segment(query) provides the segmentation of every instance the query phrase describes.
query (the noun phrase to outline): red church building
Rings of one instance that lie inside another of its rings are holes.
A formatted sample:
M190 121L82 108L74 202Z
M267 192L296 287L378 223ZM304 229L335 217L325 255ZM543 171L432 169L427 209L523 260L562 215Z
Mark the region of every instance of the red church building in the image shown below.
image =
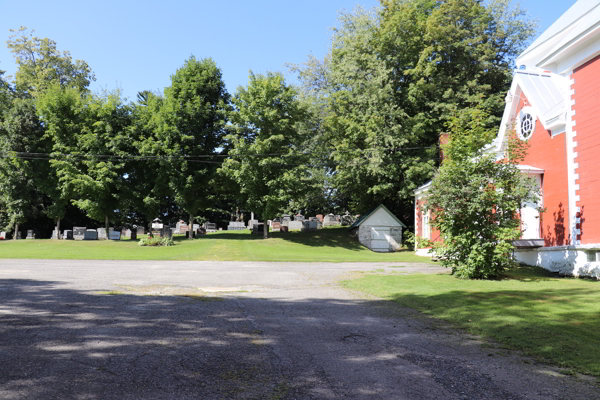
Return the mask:
M600 278L600 156L594 154L600 150L600 0L579 0L519 56L516 61L519 69L515 71L511 87L506 96L506 105L497 138L486 150L495 153L498 159L504 158L508 134L515 128L519 138L529 142L528 156L519 167L522 172L535 178L541 190L540 205L547 210L540 215L537 210L538 204L527 205L521 210L522 240L516 243L515 257L521 262L569 275L585 275ZM429 215L421 211L430 182L415 191L415 235L436 241L440 235L429 227ZM429 249L418 249L417 254L426 255Z

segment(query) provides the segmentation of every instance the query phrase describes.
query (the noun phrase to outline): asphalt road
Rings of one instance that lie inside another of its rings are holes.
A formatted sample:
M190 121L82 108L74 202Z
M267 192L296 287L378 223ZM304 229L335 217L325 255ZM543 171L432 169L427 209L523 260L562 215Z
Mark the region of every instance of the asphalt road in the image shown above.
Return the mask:
M366 299L343 289L336 283L358 271L374 270L437 273L439 268L413 264L385 263L308 263L181 262L15 260L0 260L0 399L161 400L210 399L516 399L600 399L600 389L586 378L563 375L556 369L450 329L419 314L376 299ZM392 269L393 264L406 266Z

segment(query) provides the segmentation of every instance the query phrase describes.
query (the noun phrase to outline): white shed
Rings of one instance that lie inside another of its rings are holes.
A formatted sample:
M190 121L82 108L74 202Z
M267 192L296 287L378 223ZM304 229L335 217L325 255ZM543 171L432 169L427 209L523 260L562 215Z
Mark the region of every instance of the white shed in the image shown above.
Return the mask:
M360 243L372 250L378 252L392 252L398 250L402 243L402 229L407 227L383 205L380 205L359 219L348 228L353 232L355 232Z

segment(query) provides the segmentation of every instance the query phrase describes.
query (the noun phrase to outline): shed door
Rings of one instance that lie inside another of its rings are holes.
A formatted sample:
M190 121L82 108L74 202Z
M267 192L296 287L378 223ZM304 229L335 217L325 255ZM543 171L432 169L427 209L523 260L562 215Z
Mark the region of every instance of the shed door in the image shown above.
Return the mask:
M385 227L371 227L371 248L374 250L382 250L389 251L390 228Z

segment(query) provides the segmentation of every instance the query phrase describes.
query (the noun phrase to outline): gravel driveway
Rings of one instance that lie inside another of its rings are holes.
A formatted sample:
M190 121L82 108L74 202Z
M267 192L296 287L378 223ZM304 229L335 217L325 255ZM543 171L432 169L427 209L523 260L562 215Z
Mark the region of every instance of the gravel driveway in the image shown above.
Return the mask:
M338 286L337 282L361 271L381 270L398 273L437 273L443 270L422 264L392 263L286 263L0 260L0 399L66 399L97 400L156 399L470 399L600 399L600 389L590 380L560 374L556 369L447 328L412 311L375 299L364 299Z

